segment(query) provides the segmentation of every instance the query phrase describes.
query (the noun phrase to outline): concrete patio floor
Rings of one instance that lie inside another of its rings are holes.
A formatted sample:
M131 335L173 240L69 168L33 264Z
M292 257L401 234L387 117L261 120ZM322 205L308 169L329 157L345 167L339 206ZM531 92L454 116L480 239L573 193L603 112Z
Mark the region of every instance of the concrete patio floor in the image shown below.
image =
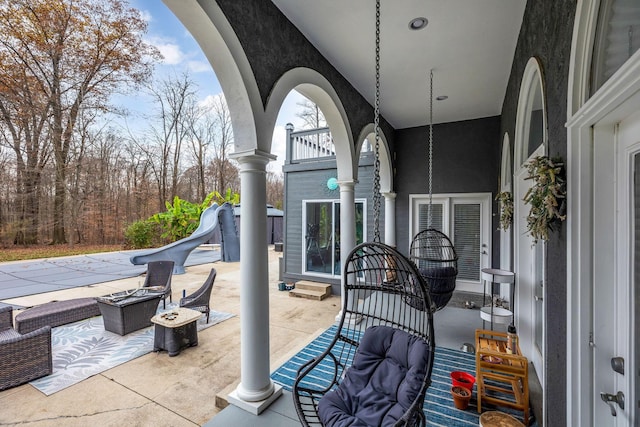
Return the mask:
M0 392L0 426L88 426L192 426L196 425L219 426L271 426L298 425L290 394L286 393L261 415L256 417L230 405L218 418L220 410L215 404L224 407L226 395L235 389L240 377L240 332L239 263L216 262L188 267L186 274L172 276L173 301L178 301L184 289L187 294L196 289L204 282L212 267L218 272L211 298L211 309L236 314L233 318L199 332L199 346L183 350L179 356L170 358L166 352L150 353L94 376L48 397L28 384ZM278 291L279 258L282 254L269 247L269 281L271 370L275 370L315 337L331 325L340 309L340 296L332 296L322 301L289 297L287 292ZM459 349L462 343L473 343L475 329L482 326L478 311L448 307L434 315L437 346ZM27 307L55 300L104 295L137 287L143 282L139 276L120 280L5 300L0 302Z
M170 358L166 352L148 354L94 376L54 394L47 396L28 384L0 392L0 426L26 425L33 426L190 426L206 424L221 410L215 407L216 397L234 389L240 377L240 338L239 263L216 262L188 267L185 275L174 275L172 280L173 300L178 301L184 289L189 293L199 287L205 280L211 268L216 268L218 273L212 293L211 309L234 313L236 317L199 332L199 345L182 351L179 356ZM320 302L289 297L287 292L278 291L278 258L282 255L270 246L269 253L270 340L272 369L277 368L321 331L330 326L339 310L340 298L334 295ZM118 291L137 287L141 281L139 277L5 300L1 302L27 307L55 300L104 295Z

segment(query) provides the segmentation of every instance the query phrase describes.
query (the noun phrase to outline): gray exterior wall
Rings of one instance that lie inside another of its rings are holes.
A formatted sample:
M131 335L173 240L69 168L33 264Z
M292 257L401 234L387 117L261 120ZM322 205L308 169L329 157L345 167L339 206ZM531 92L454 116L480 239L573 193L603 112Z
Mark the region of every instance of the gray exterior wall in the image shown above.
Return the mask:
M339 188L332 191L327 188L326 183L329 178L336 177L337 172L335 159L322 161L293 164L285 164L283 168L285 185L284 200L285 223L283 280L288 281L305 280L320 280L326 283L331 283L333 294L340 294L340 279L321 279L316 275L303 275L303 246L305 242L306 224L303 218L303 200L340 200ZM373 200L372 196L373 182L373 157L369 155L360 159L359 179L354 189L355 199L366 199L366 218L367 238L370 242L373 238ZM384 212L380 214L380 235L384 236ZM384 199L381 197L381 211L384 211Z
M498 186L501 138L500 133L500 116L434 125L433 140L433 193L457 193L490 192L495 196ZM396 176L396 237L398 250L407 255L410 243L409 230L409 194L428 194L428 127L417 127L397 131L396 136L397 147ZM495 264L499 251L499 233L494 231L492 246L494 251L493 258ZM493 221L492 230L497 230L497 203L492 205Z
M537 57L542 65L548 132L548 156L566 159L567 147L567 132L564 125L567 119L567 99L571 44L576 6L575 0L556 0L552 1L528 1L525 11L502 111L501 134L508 133L510 140L514 142L518 98L523 72L530 57ZM547 316L545 367L546 417L542 422L545 426L566 426L566 367L567 285L566 230L563 222L550 235L550 239L547 243L545 312Z

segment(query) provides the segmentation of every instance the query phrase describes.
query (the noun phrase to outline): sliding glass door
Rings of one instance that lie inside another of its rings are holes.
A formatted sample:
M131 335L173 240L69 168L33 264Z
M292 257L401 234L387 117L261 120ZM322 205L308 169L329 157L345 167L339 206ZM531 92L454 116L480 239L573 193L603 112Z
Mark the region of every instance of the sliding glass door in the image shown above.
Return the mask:
M303 258L304 272L322 275L337 276L341 275L340 256L340 202L336 200L315 200L313 201L303 201L303 212L306 230L303 245ZM366 231L364 217L365 201L355 201L356 229L356 244L362 243Z

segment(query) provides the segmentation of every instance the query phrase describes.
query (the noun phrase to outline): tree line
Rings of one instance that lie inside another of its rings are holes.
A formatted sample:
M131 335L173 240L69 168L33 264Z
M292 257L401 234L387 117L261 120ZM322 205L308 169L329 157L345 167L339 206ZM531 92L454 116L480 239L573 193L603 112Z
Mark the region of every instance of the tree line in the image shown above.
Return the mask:
M0 245L51 243L120 244L125 226L164 210L166 202L176 197L201 203L212 190L240 192L238 167L228 156L234 144L229 110L222 94L199 100L197 85L188 73L155 79L152 72L161 59L159 51L142 39L148 28L139 11L129 7L126 0L14 0L0 3L0 109ZM118 124L134 119L122 106L110 105L113 93L125 94L143 90L152 100L152 109L141 118L144 124L133 130ZM283 194L281 177L269 172L267 179L269 203L281 208Z

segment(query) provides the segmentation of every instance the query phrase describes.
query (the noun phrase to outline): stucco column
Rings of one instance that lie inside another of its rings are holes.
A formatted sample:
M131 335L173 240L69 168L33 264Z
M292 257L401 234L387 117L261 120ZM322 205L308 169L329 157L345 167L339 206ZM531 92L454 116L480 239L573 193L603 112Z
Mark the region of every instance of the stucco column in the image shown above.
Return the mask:
M336 319L340 318L344 304L345 289L344 276L343 272L346 264L347 257L356 244L355 213L355 192L354 194L355 181L339 181L340 193L340 248L341 282L341 309Z
M271 402L275 389L270 377L268 266L268 247L264 238L267 226L266 191L266 164L274 158L270 154L256 151L233 154L240 166L242 215L241 219L240 248L241 260L240 269L241 381L234 394L229 396L229 401L253 413L259 413ZM263 406L255 402L266 402Z
M396 247L396 239L395 208L396 192L384 192L383 194L385 201L385 237L384 241L387 246Z

